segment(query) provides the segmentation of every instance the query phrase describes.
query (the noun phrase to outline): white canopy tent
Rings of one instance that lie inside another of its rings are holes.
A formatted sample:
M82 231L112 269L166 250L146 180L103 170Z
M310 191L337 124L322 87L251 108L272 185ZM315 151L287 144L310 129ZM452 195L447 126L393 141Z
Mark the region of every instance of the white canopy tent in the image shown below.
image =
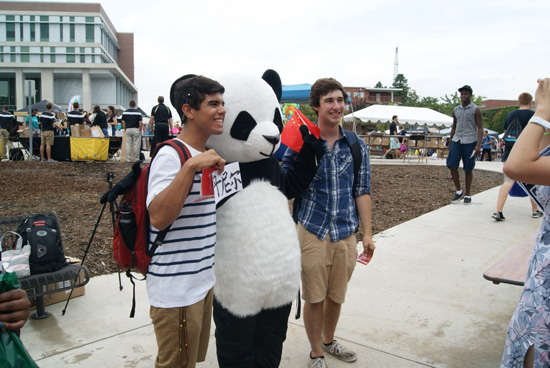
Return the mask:
M395 105L373 105L357 111L352 114L344 115L343 121L358 124L383 124L391 122L392 116L397 115L400 124L405 124L409 126L424 126L429 127L436 126L439 128L452 127L453 118L428 108L399 106Z
M495 131L490 129L485 128L483 129L488 131L488 135L490 135L496 138L502 139L504 133L503 133L499 135L499 133ZM451 128L444 128L446 129L441 129L439 132L439 134L448 135L450 135L451 131Z

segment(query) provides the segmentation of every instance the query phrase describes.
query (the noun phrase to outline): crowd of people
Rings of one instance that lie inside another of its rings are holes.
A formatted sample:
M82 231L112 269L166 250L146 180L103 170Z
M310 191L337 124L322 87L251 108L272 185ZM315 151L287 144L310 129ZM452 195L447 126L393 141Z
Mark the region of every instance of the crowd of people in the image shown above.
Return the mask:
M164 96L159 96L158 100L159 104L152 108L149 124L143 124L143 114L137 109L135 100L130 101L129 108L119 116L114 106L108 106L104 112L98 104L89 111L82 109L78 102L73 103L69 112L54 111L52 102L46 102L46 111L39 114L38 109L33 108L30 115L25 116L25 127L30 125L29 129L33 136L41 136L40 154L41 160L52 162L51 151L56 136L79 136L80 132L79 128L85 124L90 128L98 126L104 137L123 135L127 138L126 149L126 162L140 161L140 150L150 150L152 155L157 144L175 136L181 131L181 125L173 123L170 108L164 104ZM8 159L8 139L18 137L22 125L5 104L0 115L0 138L2 145L2 159Z

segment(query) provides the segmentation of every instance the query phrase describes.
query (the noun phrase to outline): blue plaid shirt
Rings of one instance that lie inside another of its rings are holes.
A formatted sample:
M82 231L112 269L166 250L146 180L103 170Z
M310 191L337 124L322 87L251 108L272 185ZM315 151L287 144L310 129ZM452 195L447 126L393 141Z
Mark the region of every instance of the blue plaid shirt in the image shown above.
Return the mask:
M324 240L329 232L332 243L347 238L357 230L359 221L357 215L354 198L364 194L370 194L370 164L367 146L362 139L358 138L362 154L362 164L359 171L356 185L353 189L353 157L346 138L340 126L340 138L335 143L332 151L330 150L327 142L323 140L325 153L320 162L316 175L307 190L302 195L302 203L298 215L298 220L308 231L317 236L320 240ZM289 148L283 158L282 170L286 172L294 163L297 153Z

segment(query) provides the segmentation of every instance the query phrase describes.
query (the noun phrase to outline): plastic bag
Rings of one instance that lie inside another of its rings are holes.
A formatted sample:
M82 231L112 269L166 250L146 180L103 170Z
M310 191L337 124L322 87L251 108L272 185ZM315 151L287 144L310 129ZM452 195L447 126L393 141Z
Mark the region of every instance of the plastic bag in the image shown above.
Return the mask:
M0 329L0 367L5 368L26 368L39 367L32 359L20 340L14 332L3 329Z
M34 362L18 337L14 332L1 328L0 329L0 367L5 368L38 368L38 365ZM0 293L2 293L20 287L16 273L5 272L0 275Z
M5 247L13 250L7 250L2 253L2 264L7 272L15 272L19 278L29 277L30 273L30 266L29 261L31 250L30 244L23 246L23 240L20 234L10 231L4 233L0 239L0 245L4 246L4 239L7 239L7 243L11 243L10 245L16 244L15 247ZM15 240L17 236L20 239Z

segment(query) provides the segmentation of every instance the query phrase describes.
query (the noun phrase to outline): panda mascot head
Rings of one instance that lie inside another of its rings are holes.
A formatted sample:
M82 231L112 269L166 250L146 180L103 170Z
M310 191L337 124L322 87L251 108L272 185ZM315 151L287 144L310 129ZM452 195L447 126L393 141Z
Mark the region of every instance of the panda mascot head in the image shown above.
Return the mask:
M225 87L224 100L227 111L224 121L224 129L222 135L212 135L207 142L207 147L215 149L218 154L228 162L235 162L246 163L264 159L272 155L279 148L282 129L282 116L279 103L282 93L281 79L275 70L267 70L262 77L248 75L232 74L221 76L216 79Z

